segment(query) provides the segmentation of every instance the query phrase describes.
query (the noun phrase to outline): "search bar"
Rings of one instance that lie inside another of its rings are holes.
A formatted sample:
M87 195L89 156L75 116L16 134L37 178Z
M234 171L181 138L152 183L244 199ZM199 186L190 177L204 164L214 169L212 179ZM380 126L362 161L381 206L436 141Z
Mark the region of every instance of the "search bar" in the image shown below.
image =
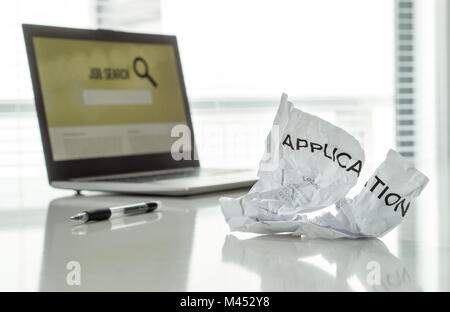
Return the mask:
M88 90L83 90L84 105L149 105L153 104L153 99L152 94L150 90L141 90L137 89L133 90L125 89L119 90L97 89L92 89Z

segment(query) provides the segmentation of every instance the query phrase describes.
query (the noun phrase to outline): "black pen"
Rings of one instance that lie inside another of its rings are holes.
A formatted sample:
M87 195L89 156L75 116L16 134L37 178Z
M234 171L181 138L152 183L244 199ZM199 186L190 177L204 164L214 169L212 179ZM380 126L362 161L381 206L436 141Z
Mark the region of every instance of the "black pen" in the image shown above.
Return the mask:
M69 218L71 221L80 222L87 223L85 222L106 220L117 216L121 216L141 214L151 212L158 208L160 205L160 201L152 201L154 202L140 203L120 206L89 211L85 211L77 214Z

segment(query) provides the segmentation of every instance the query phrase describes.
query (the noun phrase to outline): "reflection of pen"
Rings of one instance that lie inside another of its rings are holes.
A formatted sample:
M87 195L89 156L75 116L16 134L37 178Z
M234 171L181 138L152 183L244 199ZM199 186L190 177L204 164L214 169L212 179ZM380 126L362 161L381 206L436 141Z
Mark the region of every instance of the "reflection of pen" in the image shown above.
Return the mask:
M79 213L75 215L70 218L71 221L81 222L98 221L110 219L111 217L131 215L147 213L153 211L158 208L161 202L149 202L147 203L141 203L101 209L98 209L90 211L86 211Z
M76 224L70 228L71 234L77 236L81 236L90 235L99 232L110 231L114 231L128 229L146 225L158 222L162 219L162 212L156 212L144 217L135 217L131 216L130 218L118 218L109 220L105 220L105 222L96 222L92 224L86 223Z

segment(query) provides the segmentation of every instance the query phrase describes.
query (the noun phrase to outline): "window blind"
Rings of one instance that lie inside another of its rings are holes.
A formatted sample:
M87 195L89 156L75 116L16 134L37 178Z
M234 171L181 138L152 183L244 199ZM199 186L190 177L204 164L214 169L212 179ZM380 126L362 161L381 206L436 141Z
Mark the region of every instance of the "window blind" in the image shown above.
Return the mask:
M97 23L100 28L134 28L142 24L147 24L155 21L159 21L161 17L160 9L161 7L160 0L128 0L124 1L118 0L97 0L96 11L97 9Z
M414 110L415 101L414 76L414 0L396 0L396 46L396 139L397 150L405 157L412 159L414 158L415 117Z

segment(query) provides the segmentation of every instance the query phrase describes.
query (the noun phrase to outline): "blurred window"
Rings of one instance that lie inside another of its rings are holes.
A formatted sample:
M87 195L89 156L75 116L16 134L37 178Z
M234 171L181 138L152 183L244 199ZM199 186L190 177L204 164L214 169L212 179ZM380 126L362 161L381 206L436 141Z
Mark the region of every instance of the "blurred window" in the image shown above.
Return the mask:
M345 128L361 141L368 155L368 168L382 160L388 147L392 147L395 141L395 61L395 26L396 2L392 0L279 0L275 1L163 0L41 0L1 1L0 37L2 41L0 87L0 168L6 174L17 175L17 168L25 174L44 175L45 171L33 103L33 97L21 27L21 23L30 23L87 28L108 28L139 32L176 34L178 38L186 83L192 111L200 158L205 166L238 167L256 167L263 151L263 142L270 127L281 93L285 91L299 108L322 117ZM407 127L397 131L410 131Z

